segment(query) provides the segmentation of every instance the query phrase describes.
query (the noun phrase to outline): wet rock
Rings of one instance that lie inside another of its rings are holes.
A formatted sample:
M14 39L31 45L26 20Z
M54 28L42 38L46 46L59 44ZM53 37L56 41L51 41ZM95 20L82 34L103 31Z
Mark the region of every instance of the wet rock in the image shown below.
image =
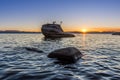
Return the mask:
M55 58L59 60L60 62L67 63L73 63L77 61L77 60L83 56L81 52L77 49L73 47L66 47L68 48L64 48L56 50L50 53L49 53L48 57L51 58Z
M59 24L53 24L55 23L51 24L46 24L42 25L42 29L41 30L44 36L48 38L55 38L68 37L76 37L74 35L70 33L66 33L64 32Z
M43 51L36 48L30 47L24 47L26 50L35 52L42 53L43 53Z

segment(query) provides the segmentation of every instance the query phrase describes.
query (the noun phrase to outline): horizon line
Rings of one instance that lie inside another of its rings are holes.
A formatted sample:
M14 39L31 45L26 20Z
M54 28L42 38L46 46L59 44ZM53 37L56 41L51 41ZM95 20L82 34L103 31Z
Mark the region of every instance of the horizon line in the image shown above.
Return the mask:
M8 33L6 32L11 33L42 33L42 31L28 31L16 30L0 30L0 33ZM93 33L95 32L98 33L111 32L120 32L120 31L88 31L84 33L88 33L94 32ZM65 31L63 32L68 32L79 33L83 33L82 31L76 31L73 30L69 31Z

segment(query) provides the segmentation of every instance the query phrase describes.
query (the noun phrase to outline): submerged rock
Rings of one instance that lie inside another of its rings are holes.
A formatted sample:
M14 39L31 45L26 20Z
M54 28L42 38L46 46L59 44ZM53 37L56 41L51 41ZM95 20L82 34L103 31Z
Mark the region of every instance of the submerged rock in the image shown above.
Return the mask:
M75 37L73 34L69 33L65 33L59 24L52 23L54 24L46 24L42 25L42 29L41 30L44 36L50 38L55 38L68 37Z
M56 50L50 53L49 53L48 57L51 58L55 58L62 62L69 63L73 63L77 61L77 60L83 56L81 52L77 49L73 47L66 47L68 48L64 48Z
M24 47L26 50L35 52L42 53L43 53L43 51L36 48L30 47Z

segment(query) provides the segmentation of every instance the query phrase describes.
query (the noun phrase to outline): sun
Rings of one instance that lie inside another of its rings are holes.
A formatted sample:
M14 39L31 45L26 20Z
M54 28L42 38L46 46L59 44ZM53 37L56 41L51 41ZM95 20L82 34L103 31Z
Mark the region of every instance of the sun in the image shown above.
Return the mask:
M88 32L87 31L87 29L82 29L81 31L84 33Z

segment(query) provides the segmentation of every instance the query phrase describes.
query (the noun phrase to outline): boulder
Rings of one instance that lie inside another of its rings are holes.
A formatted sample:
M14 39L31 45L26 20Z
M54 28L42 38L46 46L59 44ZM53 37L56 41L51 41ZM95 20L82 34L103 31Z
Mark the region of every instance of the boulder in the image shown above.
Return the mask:
M42 26L41 30L43 35L46 37L51 38L55 38L68 37L75 37L73 34L69 33L65 33L59 24L53 24L55 23L51 24L46 24L42 25Z
M66 47L68 48L64 48L56 50L50 53L49 53L48 57L51 58L55 58L62 62L69 63L73 63L77 61L77 60L83 56L81 52L77 49L73 47Z

